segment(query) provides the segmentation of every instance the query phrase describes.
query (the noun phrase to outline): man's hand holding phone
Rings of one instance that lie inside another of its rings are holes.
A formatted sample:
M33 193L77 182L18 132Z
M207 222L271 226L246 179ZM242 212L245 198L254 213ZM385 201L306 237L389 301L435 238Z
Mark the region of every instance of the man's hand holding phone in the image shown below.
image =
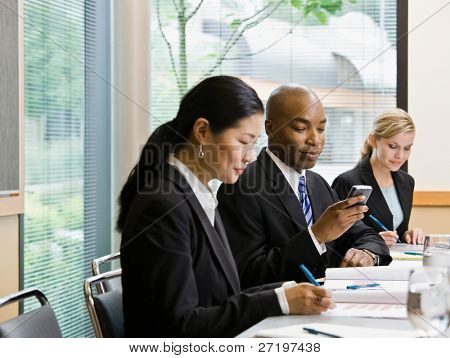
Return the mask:
M368 211L368 207L365 205L372 191L372 187L364 185L354 185L351 189L346 199L336 203L328 207L319 218L311 227L312 232L316 238L320 243L324 243L332 241L336 239L346 232L354 223L364 218L364 213Z
M324 243L332 241L336 239L343 234L356 222L364 218L364 213L368 211L368 207L364 205L358 205L359 202L363 202L366 198L362 195L354 197L341 201L329 206L322 214L319 218L311 227L313 234L320 243Z

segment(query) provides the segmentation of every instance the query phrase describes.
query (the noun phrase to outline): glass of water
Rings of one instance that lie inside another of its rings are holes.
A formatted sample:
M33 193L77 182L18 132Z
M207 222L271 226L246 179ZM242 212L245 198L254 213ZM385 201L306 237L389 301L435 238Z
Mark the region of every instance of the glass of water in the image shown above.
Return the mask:
M425 234L423 257L423 263L424 269L430 279L431 283L438 284L440 279L445 276L450 266L450 234Z
M423 270L414 270L410 272L409 281L407 305L408 313L408 318L412 325L420 331L422 336L428 337L441 336L446 336L445 332L449 323L449 316L447 306L447 290L447 277L446 273L440 280L440 284L432 284Z

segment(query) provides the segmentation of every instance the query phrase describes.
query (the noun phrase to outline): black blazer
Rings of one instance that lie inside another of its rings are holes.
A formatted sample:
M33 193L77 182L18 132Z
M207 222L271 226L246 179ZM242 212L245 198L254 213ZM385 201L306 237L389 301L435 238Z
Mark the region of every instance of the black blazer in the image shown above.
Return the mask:
M184 176L171 166L166 165L161 175L154 177L152 185L142 189L133 202L126 220L122 236L121 253L123 295L123 305L126 335L130 337L230 337L237 334L267 317L282 314L274 289L281 283L263 287L254 288L241 294L240 284L237 272L220 217L217 212L214 229Z
M326 266L338 266L347 250L353 247L367 249L379 255L382 263L387 264L392 260L384 241L375 231L358 221L344 234L336 240L327 244L327 253L320 256L310 236L300 202L281 171L263 148L256 161L250 164L235 185L221 185L218 195L220 213L225 225L231 248L237 264L242 286L247 287L259 284L287 280L305 281L306 279L297 267L301 263L305 264L316 277L323 277ZM318 219L328 206L338 201L337 195L321 176L311 171L306 171L308 193L311 202L314 220Z
M367 216L371 214L384 224L389 230L396 230L393 226L393 216L374 176L369 157L366 157L359 162L356 167L338 176L334 181L332 186L336 191L341 199L345 199L350 189L353 185L372 185L373 191L367 203L369 210L365 215L364 223L379 232L384 231ZM404 219L397 229L398 236L402 238L404 233L408 230L409 221L412 208L413 193L415 183L413 177L401 170L399 171L391 173L396 191L404 214Z

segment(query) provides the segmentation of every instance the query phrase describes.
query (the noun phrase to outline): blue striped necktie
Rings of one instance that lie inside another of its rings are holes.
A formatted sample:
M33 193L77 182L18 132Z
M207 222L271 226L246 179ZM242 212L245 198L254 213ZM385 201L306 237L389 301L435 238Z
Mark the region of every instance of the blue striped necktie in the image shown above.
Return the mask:
M308 227L312 226L313 218L311 204L307 193L306 186L305 177L302 175L300 178L299 184L298 186L300 198L300 202L302 206L303 211Z

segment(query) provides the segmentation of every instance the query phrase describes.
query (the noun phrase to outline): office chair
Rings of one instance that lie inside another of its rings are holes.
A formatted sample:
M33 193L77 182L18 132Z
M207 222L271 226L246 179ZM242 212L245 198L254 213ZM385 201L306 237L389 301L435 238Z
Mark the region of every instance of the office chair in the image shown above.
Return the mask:
M41 307L25 313L7 321L0 323L0 338L61 338L62 336L60 328L53 310L44 294L39 290L35 288L29 288L7 296L0 298L0 308L9 304L31 297L36 297L41 304Z
M107 272L85 279L84 286L85 298L90 318L93 325L94 331L97 338L118 338L125 337L122 297L122 288L114 288L105 292L98 291L97 294L93 294L92 285L98 285L114 279L118 279L120 283L122 269Z
M115 260L120 259L120 251L112 254L101 257L93 260L92 263L92 272L94 276L100 275L101 273L100 267L102 264L110 262ZM106 281L98 283L97 286L97 292L104 293L110 291L114 289L122 289L121 281L120 277Z

